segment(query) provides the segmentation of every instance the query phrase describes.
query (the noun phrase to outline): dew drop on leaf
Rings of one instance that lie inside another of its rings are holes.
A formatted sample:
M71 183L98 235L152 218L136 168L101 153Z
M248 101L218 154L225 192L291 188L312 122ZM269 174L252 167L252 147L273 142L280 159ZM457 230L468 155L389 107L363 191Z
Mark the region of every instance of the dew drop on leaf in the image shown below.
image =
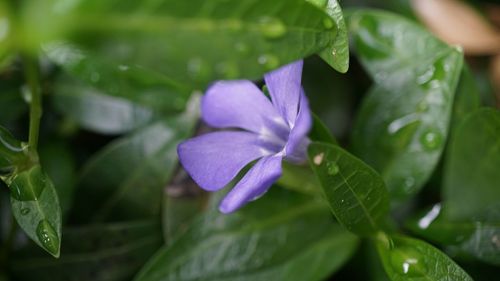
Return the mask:
M324 157L324 153L320 153L316 155L315 155L313 159L314 164L319 166L320 164L321 166Z
M29 208L22 208L21 210L21 214L24 215L25 215L29 214L30 210Z
M269 17L265 16L267 17L261 17L259 20L260 31L265 37L275 39L284 36L286 33L287 29L283 22L280 20L275 18Z
M420 254L414 250L409 248L399 248L391 251L390 255L390 259L391 265L396 273L410 277L414 277L423 276L426 271L426 267Z
M335 25L333 21L330 17L325 17L322 22L324 27L327 29L332 29L334 26Z
M37 236L39 240L46 249L50 252L55 255L58 254L59 250L59 239L54 229L51 225L47 220L41 220L38 225L36 230Z
M432 130L431 131L427 131L422 134L420 138L420 141L424 148L428 150L433 150L437 148L441 145L442 139L442 138L441 134Z
M258 57L258 63L264 66L267 70L271 70L279 66L280 63L278 58L276 56L267 54L265 54Z
M327 165L327 173L332 176L337 175L339 171L339 167L336 163L332 162L328 162Z
M40 166L36 166L31 169L23 172L16 176L9 185L11 196L17 200L22 201L30 201L37 200L43 190L45 186L45 177L42 172Z

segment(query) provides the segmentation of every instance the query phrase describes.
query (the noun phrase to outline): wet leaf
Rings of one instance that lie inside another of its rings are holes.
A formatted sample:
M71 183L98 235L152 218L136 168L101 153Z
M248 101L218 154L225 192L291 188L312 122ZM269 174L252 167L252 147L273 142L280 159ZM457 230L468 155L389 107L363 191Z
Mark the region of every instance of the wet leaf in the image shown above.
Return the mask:
M72 19L67 28L75 42L81 43L99 57L108 59L124 65L139 65L166 75L179 83L191 85L197 89L203 89L208 82L218 79L248 78L257 79L270 70L315 53L334 42L337 28L335 22L324 12L303 0L255 1L251 0L233 1L213 1L195 0L184 3L177 1L151 1L143 2L114 0L108 1L93 0L81 2L68 12ZM85 37L91 40L80 40Z
M324 143L313 142L309 147L308 152L310 165L315 173L333 213L340 223L349 230L359 235L374 235L381 227L382 222L387 214L389 206L389 200L387 191L384 183L381 177L370 167L338 146Z
M468 280L472 281L471 277L451 259L443 253L429 244L419 240L402 236L387 237L383 236L377 242L377 248L387 274L390 280L398 281L421 280L450 280L457 281Z
M463 55L458 49L449 47L435 38L418 25L396 15L380 11L358 10L350 16L349 23L354 39L356 51L363 65L374 80L375 84L362 103L352 135L354 152L383 175L392 198L400 201L408 198L417 193L427 181L436 167L445 145L449 130L453 102L463 63Z
M14 176L8 183L11 193L11 206L13 215L20 226L29 237L41 247L55 257L59 257L61 240L61 210L57 194L53 184L49 177L44 173L38 164L33 167Z

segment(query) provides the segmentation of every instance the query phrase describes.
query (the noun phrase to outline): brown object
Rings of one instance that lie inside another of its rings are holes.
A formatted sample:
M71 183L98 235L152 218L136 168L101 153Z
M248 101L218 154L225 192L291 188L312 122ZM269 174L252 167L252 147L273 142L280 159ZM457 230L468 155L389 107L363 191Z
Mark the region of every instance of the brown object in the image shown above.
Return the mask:
M467 55L483 55L500 54L500 31L489 23L476 11L464 2L457 0L412 0L412 5L417 15L424 24L434 33L444 41L452 45L461 45Z

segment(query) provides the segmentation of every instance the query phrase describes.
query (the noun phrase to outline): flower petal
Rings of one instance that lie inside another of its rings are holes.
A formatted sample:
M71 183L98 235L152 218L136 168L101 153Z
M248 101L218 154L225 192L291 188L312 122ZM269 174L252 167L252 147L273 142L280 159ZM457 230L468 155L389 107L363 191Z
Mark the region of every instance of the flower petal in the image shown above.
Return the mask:
M298 109L301 87L301 80L303 61L301 60L284 66L265 75L265 82L269 90L274 106L287 122L291 128L294 123L298 113Z
M219 190L229 183L238 173L242 168L252 161L264 156L272 154L263 147L258 135L250 132L232 131L210 133L190 139L182 143L178 147L178 153L180 162L188 173L200 187L206 190L211 191Z
M260 159L224 198L219 207L219 210L224 213L229 213L233 212L252 200L263 195L280 176L281 176L282 172L281 164L282 158L278 156L274 155L272 156L267 156Z
M277 110L273 107L271 102L252 82L245 80L239 80L235 81L220 81L210 86L202 100L202 116L205 122L212 127L221 128L235 127L251 131L256 133L260 133L265 130L270 132L277 124L286 127L286 123Z
M302 161L306 159L306 154L307 146L309 141L307 135L312 125L312 119L308 101L303 89L301 90L300 99L299 112L293 128L290 133L286 147L286 155L290 160L295 161Z

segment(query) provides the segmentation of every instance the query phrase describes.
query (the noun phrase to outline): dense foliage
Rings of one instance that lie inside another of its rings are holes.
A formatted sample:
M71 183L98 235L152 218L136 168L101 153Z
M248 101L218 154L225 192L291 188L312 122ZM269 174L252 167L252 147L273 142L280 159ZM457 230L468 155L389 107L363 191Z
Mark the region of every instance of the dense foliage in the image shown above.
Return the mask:
M0 0L0 280L93 280L98 281L225 280L493 280L500 275L500 113L493 83L499 83L485 74L490 56L500 56L500 30L478 59L474 50L439 40L412 1L262 0ZM249 79L261 86L265 74L298 60L305 60L301 82L313 113L306 162L282 164L282 175L268 192L232 214L223 214L216 208L226 193L244 176L245 170L223 190L211 194L201 190L179 164L177 149L180 142L210 130L200 119L200 98L215 80ZM483 1L466 4L470 12L485 6Z

